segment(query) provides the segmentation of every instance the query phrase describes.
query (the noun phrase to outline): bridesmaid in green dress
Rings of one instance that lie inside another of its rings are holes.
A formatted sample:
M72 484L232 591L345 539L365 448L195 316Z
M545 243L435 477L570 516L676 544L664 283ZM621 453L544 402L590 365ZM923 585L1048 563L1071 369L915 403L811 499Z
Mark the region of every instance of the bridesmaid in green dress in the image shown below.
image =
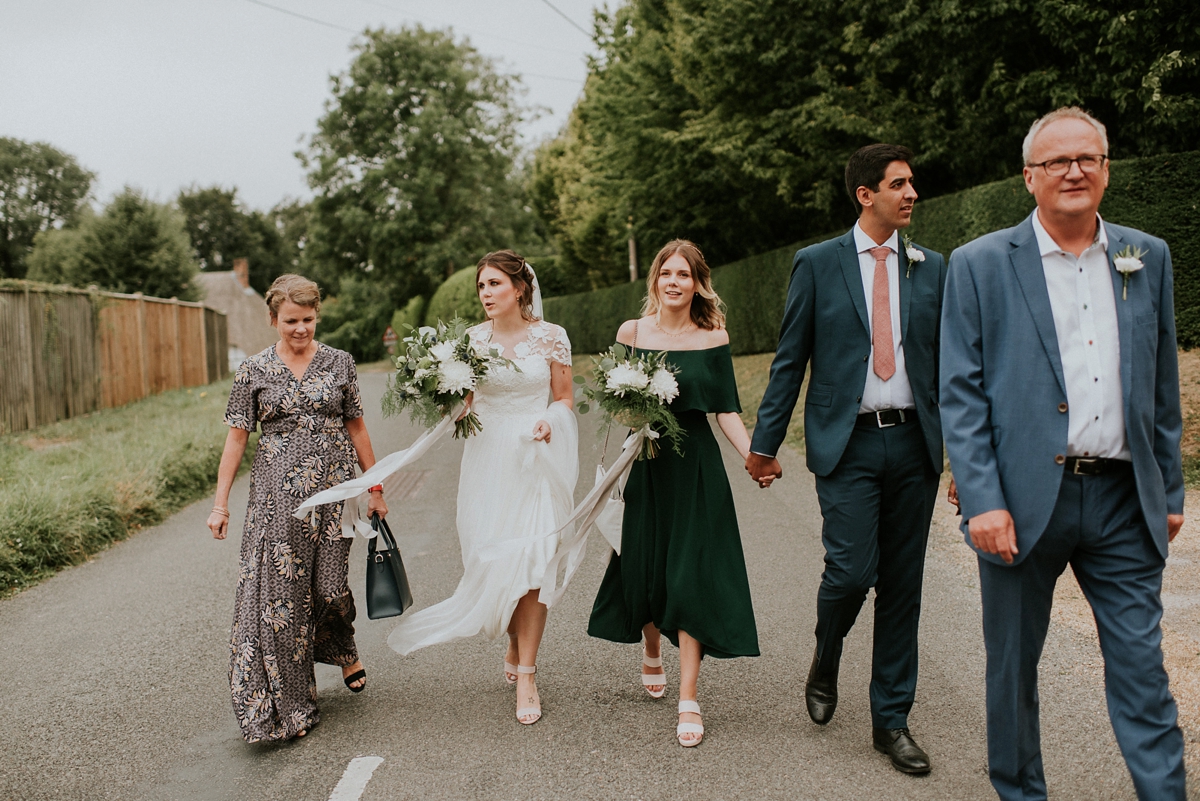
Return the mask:
M655 459L635 462L626 486L621 553L610 560L593 608L588 631L594 637L625 643L644 641L642 681L650 695L662 698L667 684L661 661L660 635L664 635L680 649L679 743L687 748L699 744L704 732L697 699L697 684L702 656L725 658L759 655L755 622L733 498L717 441L707 418L713 413L721 430L743 459L751 442L742 421L729 344L719 297L711 287L710 270L698 248L691 241L673 240L655 256L647 282L647 296L640 319L623 323L616 340L639 350L668 352L668 361L677 368L680 393L670 406L686 433L681 456L665 443ZM774 477L766 476L760 484L768 486Z

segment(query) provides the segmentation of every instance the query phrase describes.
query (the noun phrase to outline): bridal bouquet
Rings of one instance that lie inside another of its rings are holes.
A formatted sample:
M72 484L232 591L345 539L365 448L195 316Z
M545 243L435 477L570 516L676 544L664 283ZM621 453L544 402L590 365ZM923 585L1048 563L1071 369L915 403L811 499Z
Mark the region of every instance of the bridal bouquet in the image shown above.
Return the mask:
M451 412L482 380L490 367L508 364L497 349L473 343L467 331L467 323L456 317L448 325L439 320L436 327L424 326L412 330L403 340L407 351L395 359L396 371L389 381L382 403L383 415L391 416L407 410L412 421L427 428L432 427ZM464 438L481 431L481 424L473 410L455 423L454 438Z
M680 394L675 374L677 370L666 363L666 353L644 353L636 357L625 345L617 343L593 362L590 384L585 376L576 376L575 381L583 385L582 392L586 400L578 405L580 413L588 413L591 404L598 406L605 415L602 431L607 431L614 423L633 429L661 430L661 435L670 440L675 451L681 454L680 445L684 431L667 405ZM655 434L645 437L638 459L653 458L659 453Z

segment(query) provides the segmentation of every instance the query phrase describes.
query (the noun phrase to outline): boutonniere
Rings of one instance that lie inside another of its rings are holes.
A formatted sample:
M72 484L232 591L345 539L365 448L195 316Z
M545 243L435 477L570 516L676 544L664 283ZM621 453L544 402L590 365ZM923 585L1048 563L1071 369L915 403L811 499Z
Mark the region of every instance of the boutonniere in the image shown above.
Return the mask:
M903 238L903 244L907 261L906 279L910 277L914 264L925 260L925 254L918 248L913 243L910 237L906 235Z
M1114 255L1114 267L1123 277L1123 300L1127 300L1127 289L1130 276L1134 273L1143 269L1144 265L1140 258L1146 253L1140 249L1128 245L1123 249Z

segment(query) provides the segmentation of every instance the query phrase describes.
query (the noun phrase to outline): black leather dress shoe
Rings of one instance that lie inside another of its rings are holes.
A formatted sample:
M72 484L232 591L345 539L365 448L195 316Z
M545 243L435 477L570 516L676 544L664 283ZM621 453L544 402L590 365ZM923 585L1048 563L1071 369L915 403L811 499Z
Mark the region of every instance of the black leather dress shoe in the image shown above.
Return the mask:
M889 756L894 767L899 771L910 774L927 774L931 769L930 761L926 753L918 746L907 728L894 729L874 728L873 733L874 746L876 750Z
M805 693L807 710L812 721L820 725L825 725L831 720L837 705L837 692L838 662L834 663L830 669L819 671L819 655L815 652L806 684Z

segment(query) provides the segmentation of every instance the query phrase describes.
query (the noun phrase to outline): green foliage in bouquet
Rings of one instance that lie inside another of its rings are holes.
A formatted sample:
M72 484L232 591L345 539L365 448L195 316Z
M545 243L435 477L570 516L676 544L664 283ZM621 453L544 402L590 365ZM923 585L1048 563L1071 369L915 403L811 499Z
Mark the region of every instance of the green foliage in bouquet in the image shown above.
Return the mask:
M471 341L466 320L456 317L447 324L438 319L436 326L406 327L411 333L403 339L406 352L395 359L396 373L390 377L382 401L382 410L385 417L396 415L407 410L411 421L430 429L452 412L483 381L490 367L511 365L494 347L482 347ZM476 414L472 411L456 421L454 438L464 438L483 430Z
M607 434L614 424L636 430L647 427L669 440L677 454L682 455L681 445L684 432L668 405L678 396L679 390L675 375L679 371L666 362L666 352L633 354L632 350L617 342L608 351L593 359L594 365L590 373L591 382L584 376L576 376L574 380L581 385L585 400L578 405L580 414L587 414L594 403L605 414L600 433ZM646 437L638 459L655 458L659 449L655 439Z

